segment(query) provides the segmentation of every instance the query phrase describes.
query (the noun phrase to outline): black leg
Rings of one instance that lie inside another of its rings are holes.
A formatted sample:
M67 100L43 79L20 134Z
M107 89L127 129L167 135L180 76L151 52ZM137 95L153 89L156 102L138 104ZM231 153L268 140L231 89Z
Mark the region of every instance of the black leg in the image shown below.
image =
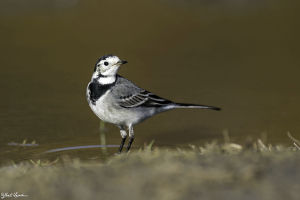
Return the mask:
M126 141L126 137L124 137L123 139L122 137L121 143L119 149L119 153L121 153L125 142Z
M134 137L129 137L129 142L127 148L127 153L129 151L134 140Z

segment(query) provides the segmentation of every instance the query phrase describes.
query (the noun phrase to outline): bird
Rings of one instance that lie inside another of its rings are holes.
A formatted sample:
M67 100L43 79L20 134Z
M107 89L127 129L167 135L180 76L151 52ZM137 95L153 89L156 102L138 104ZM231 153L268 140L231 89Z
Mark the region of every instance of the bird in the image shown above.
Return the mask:
M121 153L127 137L127 132L128 130L129 140L127 147L127 152L129 151L134 140L135 136L133 127L137 124L159 113L170 110L180 108L196 108L201 109L222 110L218 107L184 103L177 103L167 99L158 96L146 90L139 87L132 82L118 74L120 66L129 62L120 59L117 55L108 54L103 56L98 59L95 65L91 80L87 86L86 95L89 106L96 116L105 122L111 123L115 125L120 129L121 141L118 153Z

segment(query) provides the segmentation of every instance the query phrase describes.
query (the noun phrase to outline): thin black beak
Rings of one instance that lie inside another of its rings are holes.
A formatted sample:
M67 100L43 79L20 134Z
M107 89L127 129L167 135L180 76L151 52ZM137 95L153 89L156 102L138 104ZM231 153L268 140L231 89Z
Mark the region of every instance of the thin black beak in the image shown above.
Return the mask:
M121 64L124 64L129 63L127 61L123 60L121 60Z

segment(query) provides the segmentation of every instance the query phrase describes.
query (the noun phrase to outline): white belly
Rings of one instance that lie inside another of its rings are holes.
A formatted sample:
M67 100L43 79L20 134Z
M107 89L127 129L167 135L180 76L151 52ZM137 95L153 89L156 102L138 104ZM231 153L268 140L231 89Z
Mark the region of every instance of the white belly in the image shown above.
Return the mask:
M140 112L135 111L130 109L120 107L113 104L113 103L109 97L109 92L102 96L97 100L95 105L94 105L90 103L89 104L94 113L102 120L106 122L112 123L118 125L122 125L126 126L133 125L139 122L144 119L144 115Z

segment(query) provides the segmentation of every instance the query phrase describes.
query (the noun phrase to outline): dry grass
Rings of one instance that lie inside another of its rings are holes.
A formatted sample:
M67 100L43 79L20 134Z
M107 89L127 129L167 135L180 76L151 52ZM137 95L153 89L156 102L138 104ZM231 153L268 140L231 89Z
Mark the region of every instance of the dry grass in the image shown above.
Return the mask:
M82 162L78 160L62 159L51 162L32 161L0 168L0 192L16 192L28 195L28 197L19 197L26 199L119 199L156 199L219 199L228 199L232 200L239 199L262 199L266 200L299 199L300 183L300 155L297 142L291 147L265 145L263 141L259 140L251 145L245 146L227 142L223 144L210 143L202 147L190 146L190 149L181 149L173 150L156 148L152 150L150 144L141 150L112 157L104 163L90 162Z

